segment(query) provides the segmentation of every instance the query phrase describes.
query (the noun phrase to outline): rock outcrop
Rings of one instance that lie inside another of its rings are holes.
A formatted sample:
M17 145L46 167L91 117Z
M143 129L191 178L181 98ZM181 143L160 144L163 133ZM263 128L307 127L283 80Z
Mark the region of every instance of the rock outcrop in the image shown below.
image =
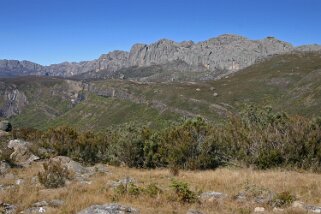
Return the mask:
M105 165L99 164L96 165L91 167L86 167L79 163L75 161L68 157L62 156L58 156L51 159L51 160L60 162L62 165L63 166L73 173L74 177L75 180L86 183L87 182L88 182L90 177L95 174L98 173L106 173L109 171L108 170Z
M234 72L253 64L258 60L274 54L280 54L295 51L321 51L321 45L306 45L295 48L291 44L279 40L273 37L268 37L261 40L250 40L244 37L236 35L225 34L205 41L196 43L190 41L186 41L178 43L167 39L163 39L149 45L145 44L134 44L129 52L123 51L113 51L107 54L103 54L100 58L92 61L86 61L75 63L65 62L48 66L44 66L27 61L7 60L0 60L0 75L4 76L13 75L40 75L69 77L89 72L89 77L93 77L95 72L102 71L110 75L124 68L146 67L156 65L171 65L168 69L176 71L209 71L213 73L229 73Z
M38 157L31 152L29 148L30 147L30 143L25 141L19 140L10 140L7 146L8 148L13 150L13 152L10 156L11 161L15 164L18 165L23 166L27 166L33 162L34 161L39 159L39 157Z
M45 67L41 65L28 61L8 60L0 60L0 76L11 76L37 74L43 74Z
M189 42L176 43L176 42L164 39L150 45L145 45L139 44L133 46L129 54L129 62L130 66L149 66L155 64L165 64L177 60L181 60L195 67L202 66L203 68L214 72L219 70L236 71L252 64L259 58L265 57L269 55L284 53L292 50L293 46L288 43L272 38L268 38L261 40L254 41L237 35L221 35L221 36L197 43Z
M0 117L4 117L6 118L19 114L22 110L28 103L27 97L26 97L24 93L19 91L16 86L12 85L9 86L4 84L1 81L0 86L0 91L4 94L0 94L3 103L0 109Z
M103 205L94 205L79 212L77 213L80 214L138 214L140 213L139 210L135 209L135 208L124 206L117 204L107 204Z

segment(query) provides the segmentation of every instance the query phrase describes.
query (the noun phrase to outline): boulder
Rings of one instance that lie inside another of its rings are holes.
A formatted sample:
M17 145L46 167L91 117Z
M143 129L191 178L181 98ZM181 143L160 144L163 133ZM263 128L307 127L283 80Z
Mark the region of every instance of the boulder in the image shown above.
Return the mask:
M35 203L34 202L33 207L44 207L48 206L48 202L46 201L40 201Z
M305 205L305 209L310 213L321 213L321 207L312 205Z
M57 161L61 162L62 165L68 168L68 170L72 171L73 172L77 175L92 173L92 169L82 166L81 164L77 162L72 160L71 158L63 156L58 156L53 158L50 160Z
M132 183L135 183L135 179L134 179L130 177L126 177L126 178L121 179L117 181L112 182L111 185L113 188L116 188L121 185L126 186L127 186Z
M24 214L40 214L48 212L46 211L48 210L44 207L32 207L27 209L21 212Z
M10 156L11 161L14 163L18 165L25 166L29 165L34 161L39 160L39 157L35 156L29 149L30 143L25 141L16 139L17 140L10 140L7 146L9 149L13 149L14 150L12 154Z
M103 205L94 205L87 208L77 213L80 214L137 214L141 213L137 209L130 207L124 206L117 204L107 204Z
M251 202L263 205L267 204L271 204L275 195L275 193L267 189L255 186L255 185L251 186L247 186L244 190L240 192L236 195L233 197L239 202L246 202L251 201Z
M309 205L305 204L302 202L298 201L294 201L292 204L292 207L295 208L305 210L309 213L321 213L321 206Z
M5 203L4 203L0 201L0 210L4 211L4 214L15 214L17 210L17 207L14 205L9 204Z
M56 199L54 199L48 202L48 203L50 207L54 207L55 208L60 207L64 205L64 201L62 200Z
M200 195L200 199L201 201L205 201L212 202L219 199L223 199L223 198L227 197L227 195L223 193L219 192L205 192Z
M40 201L33 204L32 207L29 208L23 211L22 213L27 214L35 214L46 213L48 211L49 207L57 208L62 206L64 203L64 201L56 199L50 201L49 202L45 201Z
M74 174L74 178L79 181L85 184L90 184L89 180L90 179L88 178L97 173L106 173L108 172L107 167L102 164L98 164L94 166L90 167L86 167L84 166L80 163L75 161L68 157L62 156L58 156L50 159L54 161L59 161L61 164Z
M0 161L0 175L3 175L7 173L11 167L10 166L7 162L3 161Z

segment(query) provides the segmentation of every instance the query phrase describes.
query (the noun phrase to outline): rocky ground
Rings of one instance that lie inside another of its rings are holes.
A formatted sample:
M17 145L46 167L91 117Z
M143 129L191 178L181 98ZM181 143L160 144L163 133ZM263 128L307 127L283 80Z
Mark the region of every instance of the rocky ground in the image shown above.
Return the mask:
M281 170L257 171L251 169L229 168L224 168L213 171L181 171L175 175L164 169L147 170L143 169L132 169L124 167L117 167L100 164L93 166L85 166L66 157L60 156L52 158L49 160L59 162L72 173L72 177L68 178L64 186L57 188L47 188L39 182L38 173L44 171L43 163L50 161L40 159L31 152L29 143L19 140L10 140L7 145L13 151L8 160L0 162L0 213L24 213L28 214L41 213L76 213L83 214L100 213L184 213L194 214L203 213L321 213L321 175L307 172L300 172Z

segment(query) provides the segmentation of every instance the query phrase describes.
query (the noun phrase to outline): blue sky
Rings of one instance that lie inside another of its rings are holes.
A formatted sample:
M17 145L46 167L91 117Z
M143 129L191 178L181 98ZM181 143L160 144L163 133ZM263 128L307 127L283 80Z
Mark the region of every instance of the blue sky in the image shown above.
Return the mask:
M149 43L163 38L167 38L177 41L189 40L200 41L226 33L240 34L253 39L259 39L269 36L274 36L282 40L288 41L296 45L311 43L321 44L321 0L315 0L189 0L44 0L0 0L0 59L11 59L28 60L43 64L59 63L65 61L74 61L89 60L97 58L102 54L116 49L129 50L133 43Z

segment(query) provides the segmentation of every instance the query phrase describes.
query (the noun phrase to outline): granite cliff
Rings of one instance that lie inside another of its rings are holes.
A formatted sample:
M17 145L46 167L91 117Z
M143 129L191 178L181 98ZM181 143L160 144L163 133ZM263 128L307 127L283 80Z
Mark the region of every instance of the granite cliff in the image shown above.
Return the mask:
M213 78L223 74L229 74L254 64L259 59L263 59L271 55L287 53L295 51L321 51L321 45L307 45L296 47L286 42L270 37L260 40L251 40L238 35L225 34L202 42L195 43L192 41L175 42L167 39L163 39L151 44L134 44L129 52L123 51L113 51L107 54L103 54L97 60L75 63L65 62L48 66L44 66L27 61L7 60L0 60L0 72L1 76L34 75L57 76L68 77L81 75L84 78L98 78L102 76L109 77L123 69L129 74L132 69L143 68L154 66L161 66L161 70L167 70L183 72L188 71L206 71ZM100 75L95 74L100 72Z

